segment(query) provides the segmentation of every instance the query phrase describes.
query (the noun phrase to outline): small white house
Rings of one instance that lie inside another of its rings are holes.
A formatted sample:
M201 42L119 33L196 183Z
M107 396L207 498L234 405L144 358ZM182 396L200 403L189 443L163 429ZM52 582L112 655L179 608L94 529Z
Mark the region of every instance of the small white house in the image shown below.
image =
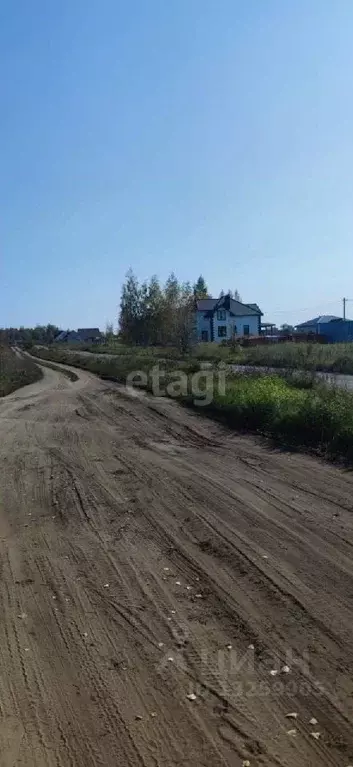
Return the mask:
M198 341L203 342L211 341L217 343L237 337L260 335L261 329L261 321L262 313L257 304L245 304L226 295L218 299L210 298L200 299L196 301L197 329L197 335Z

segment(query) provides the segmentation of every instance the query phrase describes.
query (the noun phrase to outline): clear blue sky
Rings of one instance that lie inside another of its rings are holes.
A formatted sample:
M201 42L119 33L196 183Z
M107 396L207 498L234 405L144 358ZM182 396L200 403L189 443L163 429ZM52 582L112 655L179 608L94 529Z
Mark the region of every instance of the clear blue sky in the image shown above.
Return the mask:
M116 317L121 285L130 264L141 279L156 273L164 280L173 268L181 280L194 280L202 271L212 293L237 287L244 301L259 303L269 321L297 323L322 312L341 313L341 296L353 297L353 4L351 0L240 0L17 0L3 0L0 7L1 99L0 148L1 326L53 322L63 327L101 325ZM353 318L353 302L346 310Z

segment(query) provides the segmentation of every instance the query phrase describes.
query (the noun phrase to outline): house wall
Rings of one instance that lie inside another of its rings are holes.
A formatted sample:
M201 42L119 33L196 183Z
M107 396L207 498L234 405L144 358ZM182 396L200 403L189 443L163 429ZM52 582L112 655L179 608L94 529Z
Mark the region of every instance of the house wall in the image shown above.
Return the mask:
M244 326L249 325L249 335L259 335L259 321L258 316L254 315L246 316L232 316L229 311L226 311L226 319L225 321L217 319L217 313L214 314L214 341L218 343L222 341L223 337L218 337L218 327L225 325L227 326L227 339L231 339L234 334L234 328L236 324L237 336L244 336Z
M244 335L244 325L249 325L249 334L255 336L260 335L260 320L259 316L255 315L250 315L252 316L234 317L232 319L232 325L237 324L237 335Z
M298 328L296 332L306 334L312 333L316 335L325 336L330 343L335 343L353 341L353 320L341 320L343 321L321 322L314 325L308 325L303 328Z
M313 325L305 325L305 327L298 327L295 332L298 333L302 333L306 335L306 334L313 333L318 334L316 333L321 333L320 329L321 325L315 324Z
M213 320L214 342L219 343L223 340L225 340L233 338L234 332L234 326L236 325L238 336L244 336L244 326L249 325L249 335L259 335L259 318L257 315L243 316L232 316L228 310L226 310L226 320L217 320L217 312L214 313ZM201 341L203 330L208 331L208 338L211 342L210 327L210 319L204 317L205 312L197 312L197 333L198 341ZM218 337L218 326L227 326L227 337Z
M208 341L211 341L211 322L210 317L205 318L205 312L197 311L196 324L197 334L197 338L200 342L202 338L202 331L208 331Z
M320 323L318 326L320 335L326 336L327 340L332 343L349 342L353 342L353 321L349 320L338 322Z

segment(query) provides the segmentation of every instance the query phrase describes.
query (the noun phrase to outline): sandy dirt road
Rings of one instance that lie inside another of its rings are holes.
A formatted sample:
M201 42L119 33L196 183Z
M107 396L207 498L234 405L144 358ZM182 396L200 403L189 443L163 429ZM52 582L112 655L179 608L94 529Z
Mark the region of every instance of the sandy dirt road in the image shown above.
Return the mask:
M134 397L83 372L75 384L54 370L45 369L44 380L0 401L0 673L0 766L5 767L105 767L238 767L242 765L287 767L353 764L353 642L353 480L351 474L303 456L274 452L255 440L234 435L168 401Z

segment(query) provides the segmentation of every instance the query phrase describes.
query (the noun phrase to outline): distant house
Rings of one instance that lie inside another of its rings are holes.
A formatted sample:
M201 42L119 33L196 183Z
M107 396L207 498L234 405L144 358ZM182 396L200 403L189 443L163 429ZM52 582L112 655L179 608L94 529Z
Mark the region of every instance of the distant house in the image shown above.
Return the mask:
M87 343L97 343L102 342L103 336L98 328L81 328L77 330L77 334L80 342Z
M55 337L54 341L55 343L59 343L67 341L67 338L70 332L71 331L62 331Z
M80 328L76 331L62 331L55 339L55 343L78 343L93 344L102 342L103 337L99 329L100 328Z
M319 335L325 338L328 343L335 343L353 341L353 321L332 315L323 315L307 321L296 326L296 333L310 334Z
M211 298L200 299L196 301L196 315L197 337L198 341L210 341L218 343L224 340L245 336L260 335L262 313L257 304L245 304L232 298L228 294L217 299Z
M332 315L322 315L301 323L295 327L296 332L309 334L310 333L321 334L321 325L327 324L336 321L342 321L342 318Z

